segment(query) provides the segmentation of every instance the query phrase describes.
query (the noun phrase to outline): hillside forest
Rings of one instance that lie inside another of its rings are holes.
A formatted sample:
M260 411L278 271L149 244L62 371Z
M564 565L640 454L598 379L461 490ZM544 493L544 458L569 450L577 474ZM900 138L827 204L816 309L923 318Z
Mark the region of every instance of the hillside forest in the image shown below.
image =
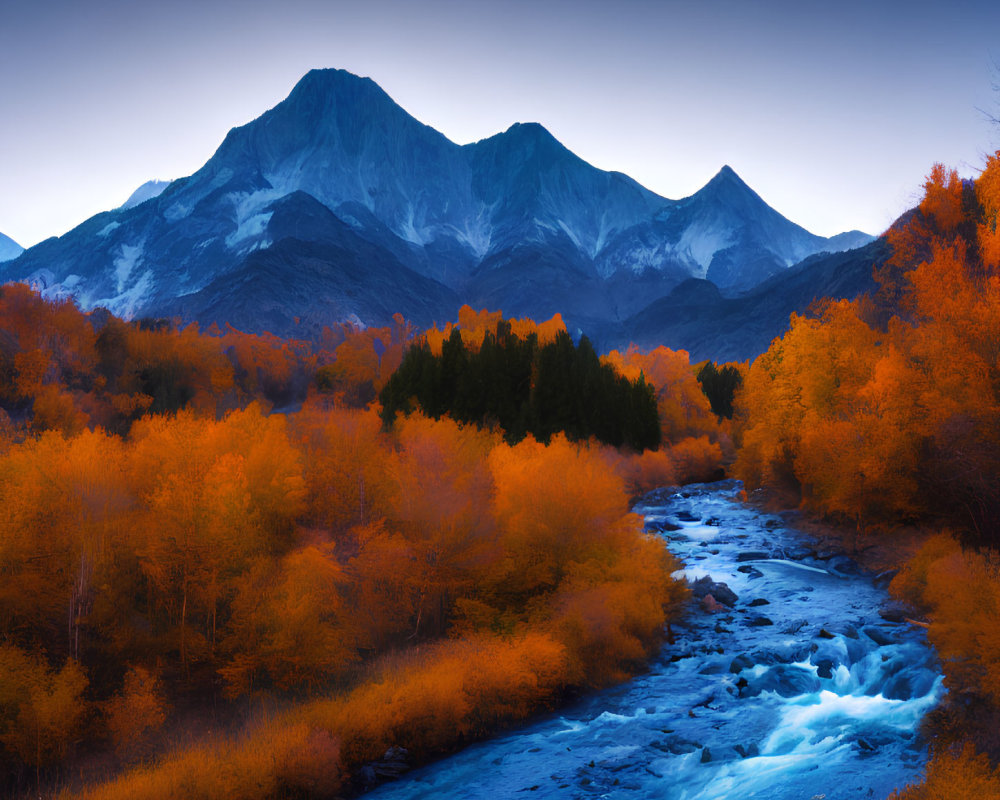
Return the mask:
M949 695L930 718L934 754L925 784L900 792L900 800L1000 796L998 721L1000 717L1000 570L1000 229L1000 153L996 153L975 181L961 181L955 172L936 164L927 178L921 203L886 233L894 255L875 274L879 289L870 297L821 303L812 314L791 317L789 330L750 366L736 401L735 436L739 449L731 471L751 490L762 489L804 509L851 527L858 545L891 538L908 525L919 525L925 533L923 547L901 566L890 590L921 613L944 667Z
M396 744L425 757L484 735L583 689L623 680L655 652L686 591L661 540L643 533L641 518L628 513L630 496L656 485L711 478L732 445L682 352L616 353L601 363L584 342L574 346L559 318L540 324L462 308L457 325L416 338L401 317L392 329L339 328L315 344L146 320L131 323L45 299L21 284L0 289L0 443L0 753L6 792L55 791L98 797L177 797L196 785L204 797L326 795L351 788L352 773ZM472 402L455 380L434 387L440 403L391 417L374 401L402 362L456 350L468 366L490 349L527 371L530 430L504 430L492 415L457 422L448 412ZM562 405L583 392L581 381L609 390L608 403L634 402L644 408L648 449L603 445L589 418L561 426L577 412ZM569 394L551 396L549 370L569 371Z
M734 475L752 497L798 507L849 532L858 552L909 527L920 530L920 549L900 561L891 589L924 625L944 664L949 694L928 725L934 755L924 784L899 789L898 800L1000 796L1000 647L1000 230L1000 158L997 153L974 182L935 165L919 206L886 233L894 256L875 273L879 288L870 296L817 303L751 364L691 364L686 351L628 349L599 356L585 336L574 341L559 316L540 323L462 307L456 322L418 333L399 315L388 329L338 326L307 342L158 320L123 321L10 283L0 292L0 792L94 798L329 797L361 791L362 768L396 745L426 760L585 692L634 675L671 635L670 621L683 612L689 592L661 538L645 533L629 502L651 488Z

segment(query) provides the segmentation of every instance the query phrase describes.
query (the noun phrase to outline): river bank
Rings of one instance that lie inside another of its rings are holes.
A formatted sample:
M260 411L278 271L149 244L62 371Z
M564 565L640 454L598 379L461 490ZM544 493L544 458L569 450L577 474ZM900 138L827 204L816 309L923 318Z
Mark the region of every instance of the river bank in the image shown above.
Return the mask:
M635 507L645 516L647 529L667 539L697 597L688 614L674 627L675 644L666 646L647 674L586 699L515 732L476 745L375 790L372 798L458 797L588 797L599 796L701 800L732 797L778 800L826 795L827 800L885 797L895 788L917 779L926 761L926 748L917 731L921 717L936 704L943 690L934 652L926 645L923 629L883 615L890 598L869 572L843 551L826 550L782 516L737 502L741 485L731 481L653 492Z

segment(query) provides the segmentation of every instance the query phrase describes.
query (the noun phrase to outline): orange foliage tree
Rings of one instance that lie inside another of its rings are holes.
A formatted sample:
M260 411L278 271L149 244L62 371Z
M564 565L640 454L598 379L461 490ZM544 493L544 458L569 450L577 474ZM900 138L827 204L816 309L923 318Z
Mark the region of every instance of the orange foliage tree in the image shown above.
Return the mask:
M202 791L257 796L337 791L340 763L396 742L424 754L480 735L554 701L569 687L607 684L633 671L657 646L682 591L670 576L676 567L660 540L643 534L608 449L555 434L549 446L530 439L512 448L498 432L414 413L385 429L376 409L349 408L369 383L376 389L399 363L412 331L400 316L386 329L339 328L313 344L156 321L125 323L101 312L86 316L69 303L50 303L24 287L4 287L0 297L0 426L0 757L19 768L3 788L24 791L24 766L57 781L59 765L88 724L85 748L113 748L120 763L157 760L163 734L189 713L192 698L211 699L224 718L265 692L288 702L348 691L324 724L293 713L267 743L255 734L209 740L128 776L119 791L141 797ZM559 317L539 325L527 319L503 323L506 333L574 349ZM669 467L684 474L718 444L703 436L681 440ZM463 308L449 341L498 328L500 315ZM690 372L662 353L663 377L687 391ZM304 401L296 413L269 413L272 408ZM385 709L356 714L364 697ZM587 345L586 363L610 374ZM378 671L378 662L399 666L397 677ZM332 390L313 377L327 367Z
M0 644L0 743L28 764L36 767L36 785L40 768L61 759L81 729L87 707L83 694L88 682L84 671L76 661L68 660L58 671L50 668L40 657L31 655L11 645Z
M718 430L717 421L692 369L687 351L674 351L662 346L644 354L633 346L623 354L615 349L602 359L613 366L621 374L633 379L642 374L655 388L663 442L676 442L687 437L716 434Z
M887 234L894 254L876 276L882 286L873 302L831 302L814 319L793 316L789 332L753 363L739 396L740 455L734 469L751 486L789 486L801 492L803 503L823 512L856 519L860 527L928 513L945 514L962 523L977 542L1000 542L1000 495L995 478L1000 472L1000 336L1000 268L994 242L1000 163L994 156L974 185L937 165L928 177L923 201L910 217Z

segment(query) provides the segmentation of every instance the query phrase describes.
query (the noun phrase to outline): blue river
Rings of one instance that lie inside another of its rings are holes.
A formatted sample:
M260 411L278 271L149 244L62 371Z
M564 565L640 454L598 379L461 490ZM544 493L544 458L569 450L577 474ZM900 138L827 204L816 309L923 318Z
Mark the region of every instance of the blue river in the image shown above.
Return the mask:
M845 555L818 551L805 534L789 528L785 520L739 502L737 481L659 490L646 496L634 510L645 516L647 530L665 537L697 593L713 597L694 601L684 619L673 625L675 644L665 646L646 674L412 772L365 795L369 798L487 798L493 800L547 798L623 798L670 800L878 800L919 777L928 755L918 730L921 717L936 705L943 691L939 664L921 629L887 610L888 592Z

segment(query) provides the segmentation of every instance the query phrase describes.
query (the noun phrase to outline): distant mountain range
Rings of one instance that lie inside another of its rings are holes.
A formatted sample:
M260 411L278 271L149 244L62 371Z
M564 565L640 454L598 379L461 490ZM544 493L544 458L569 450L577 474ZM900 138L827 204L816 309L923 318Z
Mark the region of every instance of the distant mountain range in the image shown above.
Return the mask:
M602 344L605 350L626 347L632 342L645 350L663 344L690 352L692 360L741 361L754 358L767 349L773 339L785 332L791 312L804 313L816 301L825 298L854 298L877 289L872 273L874 265L883 263L891 255L886 241L881 237L858 249L832 254L824 253L813 256L738 297L724 297L716 286L708 280L690 279L677 286L670 294L657 300L616 328L603 333Z
M774 211L727 166L693 196L678 201L660 197L623 174L598 170L569 151L538 123L518 124L481 142L460 146L407 114L371 80L337 70L315 70L301 79L287 99L249 124L232 130L212 158L195 174L163 186L150 181L118 209L96 215L62 237L46 240L0 267L0 279L30 281L50 296L73 296L84 309L103 306L125 317L166 315L288 335L312 336L326 324L349 319L384 325L397 310L419 325L453 319L461 302L541 319L561 311L571 328L586 331L600 343L629 339L633 332L654 339L694 285L719 297L702 306L705 325L725 309L742 308L767 285L776 291L804 258L864 246L873 238L855 230L830 238L817 237Z
M0 232L0 262L11 260L19 256L25 250L17 242Z
M125 202L119 208L119 210L125 210L131 208L158 196L170 185L171 181L163 181L154 179L144 183L133 192Z

